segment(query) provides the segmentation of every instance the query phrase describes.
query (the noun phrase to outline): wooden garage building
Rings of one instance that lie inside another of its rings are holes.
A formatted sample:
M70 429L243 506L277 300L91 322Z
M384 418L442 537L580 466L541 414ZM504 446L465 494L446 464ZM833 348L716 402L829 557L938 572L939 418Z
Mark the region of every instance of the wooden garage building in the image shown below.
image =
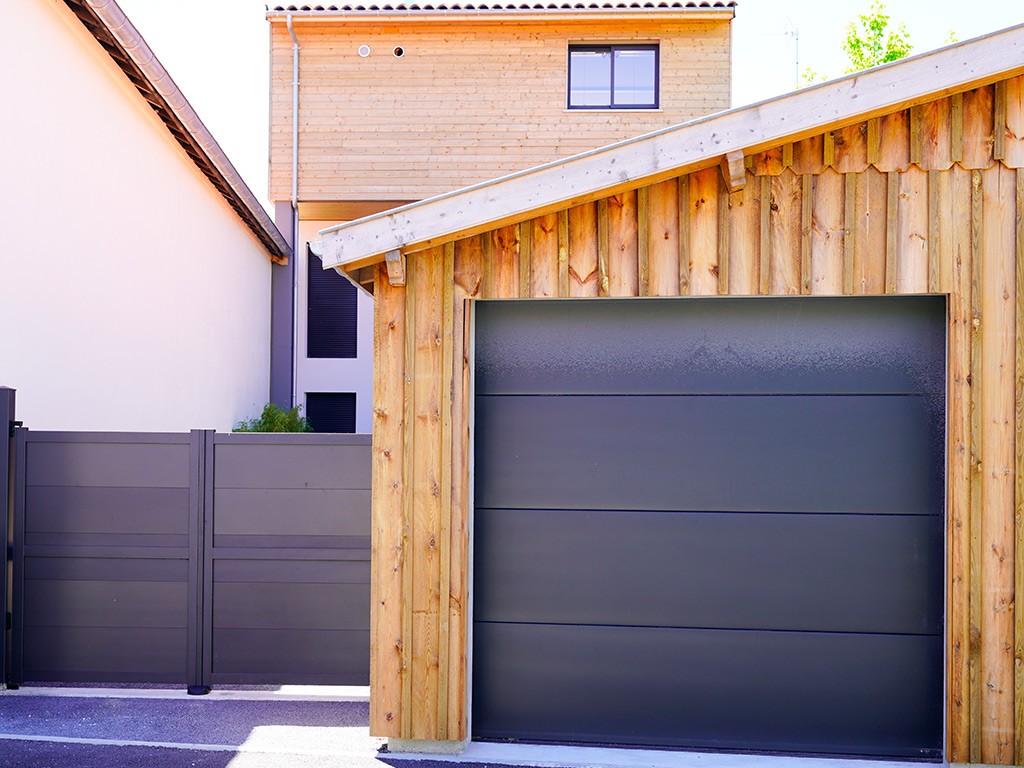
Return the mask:
M871 755L1024 765L1024 611L1014 610L1024 579L1024 25L754 105L701 119L323 232L323 259L375 294L375 343L371 731L401 740L505 739Z

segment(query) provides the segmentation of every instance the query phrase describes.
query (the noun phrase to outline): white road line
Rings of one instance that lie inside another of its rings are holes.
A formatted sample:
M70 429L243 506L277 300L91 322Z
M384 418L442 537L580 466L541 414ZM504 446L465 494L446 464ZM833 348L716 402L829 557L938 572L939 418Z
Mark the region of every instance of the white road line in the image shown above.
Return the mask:
M87 698L161 699L176 700L214 701L221 700L262 701L356 702L369 702L369 687L357 686L282 686L280 690L262 691L238 690L214 690L203 696L189 696L184 689L79 688L61 687L32 687L19 687L15 690L0 690L0 696L41 696Z

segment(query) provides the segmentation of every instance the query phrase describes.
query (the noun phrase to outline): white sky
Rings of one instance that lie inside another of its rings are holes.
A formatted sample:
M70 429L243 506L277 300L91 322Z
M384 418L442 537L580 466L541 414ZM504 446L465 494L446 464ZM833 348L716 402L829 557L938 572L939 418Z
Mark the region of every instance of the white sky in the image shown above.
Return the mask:
M118 0L119 5L134 23L256 195L261 201L267 197L268 111L269 78L268 35L264 0ZM870 0L740 0L733 25L733 107L755 102L793 89L797 85L796 32L799 37L799 71L810 68L833 78L843 73L842 45L846 23L870 9ZM905 21L916 54L942 46L952 30L961 41L1024 22L1024 0L985 0L976 5L968 0L888 0L886 7L893 22Z

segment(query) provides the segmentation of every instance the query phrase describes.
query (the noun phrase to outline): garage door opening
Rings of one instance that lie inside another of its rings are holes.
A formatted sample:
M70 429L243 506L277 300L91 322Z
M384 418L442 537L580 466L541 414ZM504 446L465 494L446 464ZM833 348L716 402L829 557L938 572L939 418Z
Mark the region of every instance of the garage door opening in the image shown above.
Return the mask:
M472 737L480 739L942 759L943 717L946 298L893 296L480 302L476 309L473 685Z

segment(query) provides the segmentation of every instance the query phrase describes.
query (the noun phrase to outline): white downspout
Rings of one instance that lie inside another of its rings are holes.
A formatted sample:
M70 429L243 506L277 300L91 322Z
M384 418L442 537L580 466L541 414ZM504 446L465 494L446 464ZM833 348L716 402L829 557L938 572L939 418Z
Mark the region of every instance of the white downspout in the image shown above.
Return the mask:
M292 163L291 196L293 236L292 241L292 323L293 357L291 396L292 408L298 404L297 381L297 376L299 352L298 323L298 281L299 259L299 216L297 204L298 182L298 117L299 95L299 43L294 30L292 13L286 16L287 28L292 40L293 68L292 91Z

